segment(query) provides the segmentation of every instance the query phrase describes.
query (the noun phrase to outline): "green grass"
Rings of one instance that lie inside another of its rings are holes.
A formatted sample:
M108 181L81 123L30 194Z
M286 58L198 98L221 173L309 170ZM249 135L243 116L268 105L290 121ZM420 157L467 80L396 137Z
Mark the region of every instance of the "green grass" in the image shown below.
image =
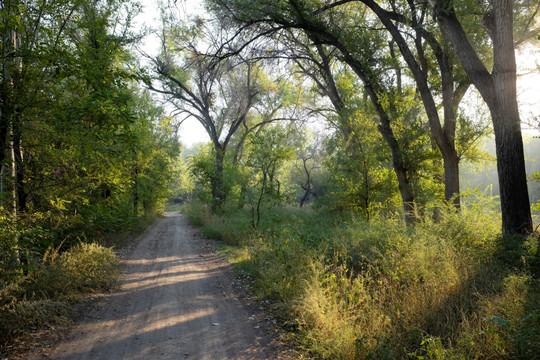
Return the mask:
M128 246L156 219L156 215L149 214L131 222L130 226L121 228L113 227L107 231L94 234L93 241L88 240L88 236L84 236L76 243L72 240L74 233L68 237L69 241L60 242L43 237L47 230L38 226L27 226L28 230L24 234L27 244L34 244L37 250L26 250L25 253L28 264L23 264L10 259L5 256L1 257L0 288L0 353L2 353L20 338L27 336L36 330L63 326L71 322L73 305L90 294L103 292L116 286L119 273L119 262L113 248L120 248ZM38 251L44 239L53 244L43 252ZM13 259L17 252L11 251ZM8 234L3 234L5 239L9 239ZM72 230L79 229L75 226Z
M333 359L533 359L540 351L540 295L538 238L501 237L499 217L487 199L478 199L464 205L460 214L443 207L437 221L423 219L413 228L408 228L394 219L374 219L369 223L353 216L331 216L314 211L289 208L267 210L257 230L250 228L249 212L239 211L223 216L215 215L199 203L186 210L206 233L227 243L224 252L241 275L251 280L253 292L261 299L271 301L278 317L292 329L293 335L305 357Z
M30 271L27 276L21 276L18 281L2 287L0 291L0 341L3 343L14 337L26 334L32 330L69 323L70 305L88 293L98 292L115 287L119 271L118 260L112 249L95 244L80 244L65 252L60 254L55 248L46 253L40 266Z

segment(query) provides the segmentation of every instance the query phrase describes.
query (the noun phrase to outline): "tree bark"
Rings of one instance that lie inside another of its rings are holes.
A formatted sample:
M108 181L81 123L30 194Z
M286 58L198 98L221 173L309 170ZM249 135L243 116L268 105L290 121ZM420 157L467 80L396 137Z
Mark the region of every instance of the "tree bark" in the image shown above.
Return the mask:
M13 159L15 166L15 175L14 179L15 185L16 201L18 212L26 212L28 195L25 188L24 181L25 168L24 163L23 150L21 145L22 139L21 120L17 113L13 120L13 132L12 137L13 155Z
M138 183L139 173L137 161L137 155L136 151L132 148L132 155L133 165L131 174L132 178L132 187L133 199L132 203L133 209L133 213L136 217L138 215L139 201L140 196L139 195L139 181Z
M9 207L15 220L17 216L17 187L18 183L17 178L17 165L15 153L15 136L16 108L15 103L16 81L16 76L20 71L22 63L20 58L16 57L16 53L20 46L20 39L16 31L12 29L8 31L7 39L2 39L4 43L3 45L5 58L2 64L2 83L0 101L1 101L0 116L0 147L1 145L0 165L2 168L2 176L7 173L6 169L10 167L10 187L11 197ZM2 179L2 185L4 188L4 179Z
M442 127L439 116L436 104L430 90L424 70L418 63L403 36L392 20L387 11L381 8L377 2L373 0L363 0L361 1L371 9L383 24L390 34L398 47L414 78L424 106L429 123L432 135L442 154L445 174L445 199L448 201L454 199L454 203L459 207L459 161L453 140L453 134L447 134ZM455 120L450 117L449 121Z
M489 33L492 37L494 66L491 74L487 70L469 41L452 7L452 1L440 0L436 4L435 9L437 20L445 37L451 42L458 58L470 79L477 88L487 105L491 113L495 136L497 160L497 168L500 188L502 219L502 231L506 234L527 234L533 232L533 226L529 201L519 112L517 103L516 86L516 67L513 37L513 17L511 0L499 0L493 2L493 10Z
M306 176L306 182L304 186L303 187L304 191L305 191L300 203L299 207L302 208L307 201L311 193L312 188L311 179L311 175L309 170L307 166L307 162L310 158L302 158L303 166Z
M215 173L212 179L212 189L213 205L215 211L220 208L224 203L226 199L226 195L224 190L223 177L223 166L225 151L219 142L214 144L215 158Z

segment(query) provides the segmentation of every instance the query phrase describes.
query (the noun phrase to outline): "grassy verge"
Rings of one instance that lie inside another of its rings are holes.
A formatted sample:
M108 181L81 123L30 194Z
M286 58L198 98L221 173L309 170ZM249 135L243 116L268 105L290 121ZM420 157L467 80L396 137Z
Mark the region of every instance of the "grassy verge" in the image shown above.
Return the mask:
M19 280L4 287L0 290L0 344L7 346L14 338L27 335L30 331L69 324L71 305L85 294L107 290L115 286L118 273L118 260L111 248L106 248L95 243L87 244L82 243L61 254L53 250L45 255L41 264Z
M498 217L488 203L474 202L463 208L460 216L451 210L442 211L437 222L426 220L419 222L415 228L408 228L391 219L373 220L369 223L353 217L334 217L309 210L289 209L275 209L267 212L258 229L249 228L249 213L240 211L224 216L212 215L205 206L194 204L185 210L192 221L202 227L204 233L227 244L225 253L242 276L251 279L254 293L261 299L271 301L273 310L293 331L294 336L306 357L329 359L534 359L540 351L540 295L538 239L500 238Z
M0 281L0 356L7 356L12 348L16 349L15 343L22 343L33 331L64 326L70 323L73 315L73 305L90 294L103 292L116 287L119 273L119 259L113 248L121 248L129 246L138 235L155 220L157 216L148 216L133 223L131 229L123 230L118 228L102 233L90 240L88 238L68 248L62 243L56 247L51 247L39 258L33 257L25 269L12 274L9 279Z

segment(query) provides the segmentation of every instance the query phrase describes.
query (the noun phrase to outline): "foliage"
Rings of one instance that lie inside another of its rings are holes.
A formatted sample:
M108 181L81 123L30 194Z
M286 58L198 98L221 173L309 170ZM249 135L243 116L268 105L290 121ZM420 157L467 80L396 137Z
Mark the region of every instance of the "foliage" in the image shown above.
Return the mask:
M132 33L133 18L141 10L138 4L123 0L65 0L52 2L7 0L0 4L0 47L2 70L0 79L0 276L2 340L40 326L60 321L68 308L65 303L79 298L81 294L111 288L118 272L113 251L91 244L97 239L108 242L112 246L120 245L123 232L138 228L147 219L160 212L169 196L169 183L175 175L173 165L180 149L171 121L146 90L141 90L137 83L136 60L130 49L140 35Z
M129 29L139 7L122 1L66 1L53 4L40 2L17 6L18 1L9 1L1 8L25 25L18 28L11 27L12 23L2 21L1 33L17 32L20 43L16 49L20 66L11 80L2 76L1 129L11 128L16 132L14 157L1 160L2 169L0 194L2 231L0 243L5 252L1 259L2 280L5 275L35 264L49 246L58 246L62 241L65 248L106 232L132 227L143 213L159 212L169 195L168 186L173 175L172 160L179 152L178 142L167 118L148 93L137 88L133 70L134 58L127 48L137 38ZM11 66L14 58L8 57L2 60L4 66ZM32 100L26 96L15 96L18 92L33 94ZM9 153L6 148L1 148L2 156ZM4 91L6 86L13 86L9 93ZM17 111L9 113L10 105Z
M239 211L207 222L207 215L198 217L204 228L211 225L217 234L233 229L238 247L226 251L241 276L251 281L253 290L259 298L269 300L268 310L281 321L310 356L328 359L399 358L450 359L473 358L510 358L533 359L540 344L538 340L540 296L536 264L538 239L532 238L516 251L509 238L499 238L500 225L493 198L477 193L465 197L460 215L452 206L437 206L439 222L426 215L415 228L407 228L397 219L374 218L368 223L362 217L341 215L331 217L308 209L274 208L267 213L256 232L249 231L249 213Z
M117 258L111 248L105 248L94 243L82 243L65 252L59 253L60 248L49 248L43 257L39 267L30 270L27 276L18 278L16 282L8 284L3 283L0 289L0 340L3 342L14 336L25 334L32 329L45 328L68 323L70 303L89 293L97 292L109 289L116 285L119 266Z
M288 134L284 128L277 126L266 127L249 138L249 145L252 150L247 160L246 165L250 179L251 179L247 193L247 199L252 212L252 226L257 227L260 221L263 202L269 203L275 206L281 205L286 197L286 185L280 177L280 169L283 165L283 162L292 158L293 154L293 148L288 139Z

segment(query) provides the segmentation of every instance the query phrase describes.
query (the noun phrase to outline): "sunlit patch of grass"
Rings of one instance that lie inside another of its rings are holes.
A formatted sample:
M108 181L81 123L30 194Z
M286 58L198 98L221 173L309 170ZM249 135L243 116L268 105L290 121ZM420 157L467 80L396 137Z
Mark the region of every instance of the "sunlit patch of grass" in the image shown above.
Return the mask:
M226 259L232 266L235 272L239 277L246 278L253 278L255 275L257 270L250 252L247 247L240 247L227 245L223 245L219 248L218 253Z
M50 249L44 256L40 265L34 269L25 277L21 277L19 281L6 286L0 290L0 340L5 341L10 338L41 328L46 328L52 325L61 325L67 323L69 311L72 303L89 293L101 291L115 287L119 271L118 260L111 248L106 248L96 244L88 244L82 243L63 253L59 253L58 249Z
M533 359L540 351L540 299L538 238L500 237L500 220L493 208L492 200L480 197L473 203L464 202L460 213L451 207L439 206L436 220L425 218L414 227L407 227L394 219L373 219L369 222L355 217L330 218L324 214L296 209L274 209L266 213L259 229L250 231L248 214L238 212L231 216L201 217L202 222L223 234L224 229L232 229L240 246L227 249L228 258L252 280L252 289L257 296L272 302L282 321L293 325L295 337L308 356L326 359L500 359Z

